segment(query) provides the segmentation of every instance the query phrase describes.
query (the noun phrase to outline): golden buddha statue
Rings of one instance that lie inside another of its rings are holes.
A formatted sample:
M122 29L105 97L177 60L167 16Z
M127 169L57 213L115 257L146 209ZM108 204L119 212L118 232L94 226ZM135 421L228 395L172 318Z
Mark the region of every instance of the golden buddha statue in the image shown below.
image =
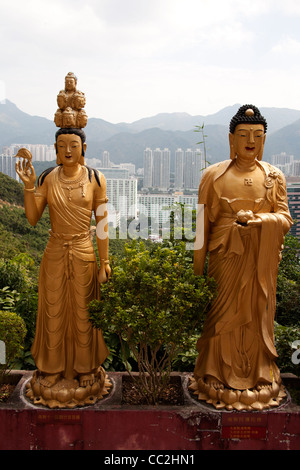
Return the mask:
M109 354L101 332L93 329L89 319L87 307L90 301L100 297L100 284L106 282L110 275L110 268L108 259L107 204L105 177L98 171L85 166L84 156L86 148L85 135L82 129L69 127L68 123L56 132L56 142L57 166L47 170L39 177L36 191L35 186L36 177L29 150L21 149L16 155L24 160L16 163L16 170L25 187L24 194L26 217L31 225L36 225L48 204L51 222L50 237L44 253L40 268L38 309L35 339L32 346L32 355L38 368L27 388L26 396L36 404L40 404L53 408L70 408L94 403L108 393L108 389L111 385L101 365ZM105 227L101 238L97 237L97 245L100 261L99 273L97 262L90 235L90 224L93 211L97 222Z
M207 254L209 254L208 275L216 280L218 293L205 320L203 332L197 343L198 355L190 387L199 398L219 409L236 410L259 410L278 406L285 395L276 361L277 355L274 343L274 324L277 274L285 235L293 224L288 207L285 179L281 171L267 163L261 161L267 129L266 120L255 106L246 105L241 107L231 121L229 137L231 159L212 165L205 170L199 188L199 204L204 205L204 243L201 249L196 249L194 253L194 270L197 275L202 275Z

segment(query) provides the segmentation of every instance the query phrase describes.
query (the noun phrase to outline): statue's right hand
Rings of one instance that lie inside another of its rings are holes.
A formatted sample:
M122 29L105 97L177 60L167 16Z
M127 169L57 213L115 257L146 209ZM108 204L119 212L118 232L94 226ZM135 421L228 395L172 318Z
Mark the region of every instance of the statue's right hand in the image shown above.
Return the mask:
M31 153L26 149L20 149L17 154L16 157L18 157L22 158L22 163L21 160L17 161L15 165L16 172L24 184L27 189L31 189L35 187L36 176L34 168L31 162Z

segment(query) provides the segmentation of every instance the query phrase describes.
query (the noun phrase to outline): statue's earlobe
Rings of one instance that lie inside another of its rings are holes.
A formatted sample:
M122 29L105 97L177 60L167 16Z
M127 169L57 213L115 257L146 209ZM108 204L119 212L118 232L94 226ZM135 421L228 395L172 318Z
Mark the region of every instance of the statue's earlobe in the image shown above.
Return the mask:
M257 160L261 161L263 157L264 145L266 137L266 133L264 136L264 138L263 145L262 145L257 157Z
M263 156L263 147L262 147L259 152L257 156L257 160L260 161L262 160Z
M85 154L87 146L86 142L84 142L82 147L83 153L82 151L82 156L80 158L79 163L84 166L85 164Z
M230 153L230 159L233 160L236 158L236 152L235 154L233 139L234 141L234 135L231 133L229 133L229 137Z
M59 156L58 157L57 146L55 142L54 145L56 153L56 163L57 165L61 165L61 162Z

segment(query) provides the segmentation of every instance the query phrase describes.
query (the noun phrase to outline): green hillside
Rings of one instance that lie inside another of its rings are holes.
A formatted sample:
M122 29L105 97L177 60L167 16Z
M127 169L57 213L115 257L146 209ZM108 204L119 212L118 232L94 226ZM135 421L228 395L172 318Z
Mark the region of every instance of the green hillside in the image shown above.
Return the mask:
M0 258L10 259L22 253L27 253L34 261L38 266L49 236L50 220L47 209L36 227L32 227L28 222L25 215L24 204L24 186L6 175L0 172Z

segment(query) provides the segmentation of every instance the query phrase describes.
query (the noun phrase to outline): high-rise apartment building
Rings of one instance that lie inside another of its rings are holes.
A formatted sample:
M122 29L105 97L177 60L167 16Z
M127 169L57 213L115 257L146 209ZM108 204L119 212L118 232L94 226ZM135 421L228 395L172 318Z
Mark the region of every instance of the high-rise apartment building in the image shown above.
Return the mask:
M2 155L4 154L0 155L0 172L5 174L10 177L19 181L19 177L16 173L15 168L16 159L14 159L12 155Z
M201 177L201 173L204 167L204 160L200 149L193 150L189 149L183 151L180 147L175 153L175 166L174 171L175 175L174 182L174 189L179 190L186 189L191 190L198 189ZM156 188L160 190L168 190L170 186L171 154L170 150L166 148L162 151L159 147L152 151L149 147L144 152L144 188Z
M192 149L188 149L185 151L184 160L184 187L185 189L189 189L194 188L194 182L193 184L194 178L193 174L194 172L194 153Z
M165 190L169 189L170 185L170 170L171 158L171 154L170 149L166 148L162 151L161 162L161 171L160 188L164 190Z
M127 220L131 218L137 218L137 179L134 178L130 179L125 179L107 178L106 181L107 185L108 209L108 213L114 214L118 214L119 218Z
M300 241L300 178L294 177L287 177L286 181L287 183L287 193L289 209L293 220L297 222L291 228L289 233L294 236L296 236Z
M153 181L153 158L152 151L149 147L144 150L144 181L143 186L146 188L150 188L154 185L152 183Z
M175 176L174 181L174 189L177 190L182 190L184 187L184 151L180 148L178 148L175 153L175 165L174 172Z
M202 157L202 153L200 149L193 150L189 149L185 151L184 170L184 189L198 189L200 182L203 169L205 165L204 158Z
M169 189L170 185L170 176L171 154L170 150L167 147L163 150L157 148L154 150L148 148L144 150L144 188L156 188L161 190L165 190Z
M293 159L294 161L294 156L292 155L286 154L286 152L282 152L282 153L274 155L272 155L271 160L272 165L276 166L280 165L284 165L292 163Z
M197 190L201 179L202 170L204 169L205 163L200 149L192 150L193 149L188 149L184 151L180 148L175 152L175 175L174 186L175 190L185 189L192 190Z
M152 180L152 187L156 188L160 188L161 178L162 155L162 152L160 148L156 148L153 152L153 161Z
M103 151L102 158L102 167L105 168L110 168L111 164L110 163L110 155L108 151Z
M3 154L13 156L17 154L18 150L21 148L26 148L31 152L32 156L32 161L51 161L56 160L56 153L54 145L34 144L10 144L12 145L3 147Z
M273 165L282 171L286 177L296 177L300 176L300 160L294 159L296 158L292 155L286 154L287 153L283 152L280 154L276 155L272 155L271 160L272 165Z

